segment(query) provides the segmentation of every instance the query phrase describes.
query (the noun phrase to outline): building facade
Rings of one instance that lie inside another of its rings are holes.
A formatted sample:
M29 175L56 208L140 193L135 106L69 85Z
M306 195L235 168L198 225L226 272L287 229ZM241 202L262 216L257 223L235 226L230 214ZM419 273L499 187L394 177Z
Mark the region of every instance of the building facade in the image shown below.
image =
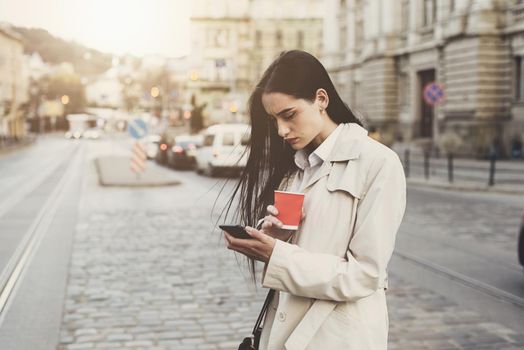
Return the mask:
M246 107L250 92L269 64L284 50L300 48L319 54L321 49L323 22L322 0L299 1L295 0L198 0L193 2L193 11L191 21L191 50L189 58L192 63L187 87L191 93L195 95L198 104L206 104L205 116L207 124L247 120Z
M368 124L379 129L386 143L390 144L401 135L407 140L414 140L437 149L445 134L450 133L458 135L463 141L456 153L484 157L495 144L501 154L508 154L513 139L522 138L524 131L523 74L521 57L524 53L524 1L507 0L328 0L325 22L325 50L323 58L344 98L352 107L363 115ZM444 89L444 100L432 107L424 98L424 89L434 81Z
M0 28L0 137L7 138L20 138L26 135L25 117L21 110L22 105L28 101L28 73L23 54L23 46L21 38L7 28Z

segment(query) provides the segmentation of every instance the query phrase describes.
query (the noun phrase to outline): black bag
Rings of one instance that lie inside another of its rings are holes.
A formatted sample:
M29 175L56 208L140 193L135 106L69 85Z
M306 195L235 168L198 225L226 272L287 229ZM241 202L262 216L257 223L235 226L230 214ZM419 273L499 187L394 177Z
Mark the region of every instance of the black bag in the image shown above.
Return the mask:
M262 328L261 324L265 317L268 308L274 295L275 291L271 289L268 293L266 297L265 301L256 322L252 332L252 336L244 338L241 344L239 345L238 350L258 350Z

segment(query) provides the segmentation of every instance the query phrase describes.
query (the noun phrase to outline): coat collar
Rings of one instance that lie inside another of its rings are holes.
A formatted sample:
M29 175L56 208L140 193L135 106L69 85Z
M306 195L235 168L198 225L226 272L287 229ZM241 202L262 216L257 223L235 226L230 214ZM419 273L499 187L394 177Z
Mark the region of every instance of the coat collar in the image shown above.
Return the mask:
M321 178L330 174L333 165L332 162L342 162L360 158L359 157L361 152L363 141L367 135L367 131L362 127L355 123L349 123L347 124L343 124L343 127L337 138L336 142L328 159L323 163L321 167L306 184L303 188L305 190L313 185Z
M329 161L340 162L359 158L361 152L363 139L367 136L368 133L366 129L355 123L344 124L332 152L329 157Z

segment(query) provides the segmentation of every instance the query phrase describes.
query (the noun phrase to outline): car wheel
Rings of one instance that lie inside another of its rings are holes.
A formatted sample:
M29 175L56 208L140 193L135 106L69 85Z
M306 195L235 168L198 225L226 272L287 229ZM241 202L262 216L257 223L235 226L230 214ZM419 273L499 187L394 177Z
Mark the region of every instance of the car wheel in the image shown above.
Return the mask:
M214 177L216 176L217 170L213 166L209 164L206 169L206 175L211 176L209 177Z

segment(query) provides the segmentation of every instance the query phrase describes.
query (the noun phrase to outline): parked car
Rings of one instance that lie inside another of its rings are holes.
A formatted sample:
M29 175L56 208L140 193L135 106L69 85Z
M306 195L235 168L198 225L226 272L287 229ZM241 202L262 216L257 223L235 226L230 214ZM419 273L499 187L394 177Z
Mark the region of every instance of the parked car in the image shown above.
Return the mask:
M102 134L100 129L96 128L92 128L85 130L82 135L83 138L92 140L96 140L100 138Z
M195 167L196 163L196 158L197 148L202 145L202 135L181 135L175 137L174 141L171 146L167 151L167 162L169 166L178 169L191 169Z
M248 145L251 131L250 126L246 124L221 124L209 127L202 132L202 146L197 149L196 159L197 163L196 168L198 173L204 173L213 176L222 171L230 171L239 172L245 167L248 155L245 147Z
M524 267L524 212L522 215L520 227L519 241L518 246L518 252L519 260L520 264Z
M173 130L168 129L161 134L161 137L158 144L158 149L157 153L155 157L156 162L160 164L167 165L168 161L167 154L167 150L173 145L175 137L175 131Z
M66 131L64 135L65 138L68 139L80 139L82 136L83 132L79 130L75 130L77 131Z
M160 140L161 140L161 136L156 134L152 134L145 136L142 142L142 144L148 159L155 159L156 156L158 152Z

